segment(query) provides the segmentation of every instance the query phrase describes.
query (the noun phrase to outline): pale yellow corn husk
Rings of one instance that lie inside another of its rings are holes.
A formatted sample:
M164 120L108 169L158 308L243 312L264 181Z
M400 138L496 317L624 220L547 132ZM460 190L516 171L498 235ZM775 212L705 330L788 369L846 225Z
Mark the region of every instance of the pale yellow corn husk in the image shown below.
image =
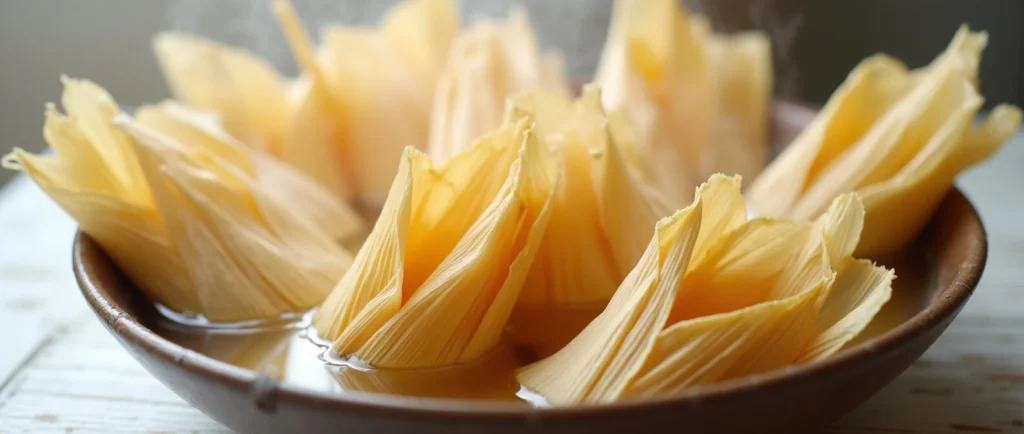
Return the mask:
M283 135L277 155L280 159L308 173L324 185L337 196L357 201L360 185L354 159L346 157L352 153L346 148L347 142L343 136L344 130L338 126L339 108L331 96L324 73L316 59L315 50L302 22L289 1L278 0L273 3L274 12L298 64L303 71L303 75L293 84L292 95L295 106Z
M549 308L553 306L574 307L600 307L607 303L618 286L640 258L657 220L671 213L628 170L619 150L620 146L609 130L608 121L600 102L600 90L594 86L587 86L579 100L573 101L563 92L533 90L509 99L509 119L536 118L538 132L553 150L561 154L563 173L552 204L551 219L519 302L522 309Z
M404 148L409 145L425 150L429 123L430 107L438 72L447 55L447 46L457 30L458 20L452 0L407 0L388 13L379 29L326 27L316 57L335 111L334 121L340 133L336 145L343 150L347 168L353 172L356 194L362 201L380 202L384 200L395 174Z
M460 23L457 0L404 0L389 10L381 20L380 29L396 56L418 84L419 88L427 90L428 100L441 75L452 43L459 31Z
M674 209L692 201L693 188L713 173L739 174L749 179L758 174L766 162L768 150L768 124L772 83L770 45L767 35L762 32L750 32L734 35L713 34L703 17L692 16L675 0L625 0L616 2L609 33L596 75L596 82L604 88L603 101L608 110L622 112L632 120L639 139L638 158L629 158L644 180L655 185Z
M274 316L284 312L299 312L307 310L322 301L351 260L347 253L310 221L296 214L287 203L279 201L259 187L257 181L236 170L229 164L203 166L194 162L196 158L174 141L125 117L119 117L118 124L134 138L140 162L164 223L191 277L205 316L233 321ZM217 158L207 155L208 161Z
M229 164L247 175L255 178L262 188L278 202L287 203L297 213L309 219L335 240L344 240L359 234L365 224L360 216L348 205L318 183L301 172L260 151L249 148L222 130L217 114L186 107L171 100L155 105L141 106L134 116L138 122L189 148L202 149L219 157L218 163Z
M163 33L154 38L154 49L168 84L176 98L193 107L212 111L218 115L228 133L251 147L276 157L308 174L339 198L351 198L352 190L338 166L343 160L334 146L337 133L333 125L333 114L325 102L325 90L315 88L309 78L289 83L267 62L251 53L196 36L174 33Z
M984 100L977 91L978 63L988 37L983 33L972 33L965 27L961 27L947 49L927 67L911 71L892 59L878 56L865 60L851 74L812 123L753 184L748 195L754 210L759 214L809 220L823 212L833 198L846 192L859 191L866 208L865 228L857 254L872 256L898 251L918 235L959 173L991 156L1016 130L1022 120L1019 108L1003 105L997 106L979 127L971 126Z
M464 31L453 41L447 64L439 79L433 101L427 150L436 161L445 161L470 146L479 137L501 125L507 98L522 92L537 89L547 89L568 94L569 86L563 72L563 60L560 54L553 52L542 52L525 11L520 7L512 7L506 22L481 21Z
M589 402L607 402L629 397L678 393L687 388L769 371L791 364L828 357L860 332L890 295L892 271L850 258L861 234L864 208L856 195L844 195L815 223L760 218L748 221L738 179L716 175L698 189L694 204L659 222L651 245L602 313L575 339L553 356L519 370L516 377L522 385L546 398L553 406Z
M269 62L247 51L226 46L204 38L183 33L165 32L157 35L153 41L153 48L162 71L172 93L180 100L191 106L212 110L219 114L227 131L233 136L250 145L273 154L279 144L280 138L284 130L289 108L287 88L285 81Z
M154 41L154 49L173 94L188 105L217 112L232 135L303 171L330 190L336 197L354 201L371 208L383 201L404 146L426 147L431 97L459 23L453 0L407 0L390 9L377 28L327 28L320 48L315 50L289 2L277 0L273 6L303 73L296 81L285 80L270 64L248 52L194 36L172 33L159 34Z
M119 113L115 102L105 90L89 81L65 79L64 106L68 113L67 118L49 107L44 134L57 156L34 156L17 149L4 160L5 166L23 170L80 224L81 229L95 239L149 298L181 313L201 314L215 323L261 319L305 311L321 302L351 260L317 225L292 211L288 204L263 189L257 180L217 154L229 152L231 147L209 149L201 144L183 145Z
M407 147L382 213L355 262L315 316L314 324L321 336L332 340L334 352L381 368L427 368L472 361L496 347L524 283L549 217L549 209L558 176L555 159L533 133L530 121L515 122L478 141L474 146L435 170L429 156Z

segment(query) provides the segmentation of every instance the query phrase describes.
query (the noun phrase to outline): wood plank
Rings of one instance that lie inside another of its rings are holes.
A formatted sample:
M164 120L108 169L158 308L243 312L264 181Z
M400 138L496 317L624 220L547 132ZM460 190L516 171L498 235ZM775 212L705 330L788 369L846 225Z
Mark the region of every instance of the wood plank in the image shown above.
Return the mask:
M186 403L151 376L126 353L96 320L92 319L78 326L58 332L12 380L9 388L0 398L0 432L68 432L83 433L174 432L223 433L228 431Z
M75 229L75 223L23 176L17 176L0 194L0 231L3 235L5 248L0 249L0 332L0 348L4 349L0 354L0 389L33 352L45 343L50 333L67 319L81 313L84 303L78 295L69 263L70 255L70 241Z

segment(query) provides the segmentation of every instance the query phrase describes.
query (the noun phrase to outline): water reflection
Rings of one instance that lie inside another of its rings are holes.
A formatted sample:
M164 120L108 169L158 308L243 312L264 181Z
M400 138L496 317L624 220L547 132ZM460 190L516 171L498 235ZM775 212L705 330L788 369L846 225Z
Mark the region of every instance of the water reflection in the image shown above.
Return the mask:
M174 322L147 305L135 307L141 323L161 336L179 345L217 360L261 373L293 386L330 393L353 391L410 396L510 401L529 405L514 377L515 369L552 354L574 337L600 312L601 306L572 310L520 309L510 320L505 342L485 357L473 363L436 369L400 370L368 370L340 363L324 357L325 347L317 344L306 336L310 316L294 322L267 324L260 329L216 328L196 328ZM898 270L892 298L863 332L847 346L857 345L904 322L929 304L937 287L929 271L927 250L917 247L901 254L877 261Z

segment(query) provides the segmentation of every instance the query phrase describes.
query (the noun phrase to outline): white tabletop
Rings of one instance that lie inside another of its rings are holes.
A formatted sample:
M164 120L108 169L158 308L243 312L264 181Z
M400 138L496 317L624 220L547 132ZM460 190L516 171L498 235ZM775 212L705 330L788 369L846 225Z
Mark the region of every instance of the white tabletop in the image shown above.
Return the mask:
M70 249L75 223L24 177L18 177L0 192L0 433L220 433L229 431L184 402L147 373L110 337L87 307L76 286L71 272ZM836 424L830 433L1024 433L1024 191L1024 134L1019 135L993 160L962 176L959 184L979 210L989 232L990 257L982 282L969 304L938 342L913 366L872 399Z

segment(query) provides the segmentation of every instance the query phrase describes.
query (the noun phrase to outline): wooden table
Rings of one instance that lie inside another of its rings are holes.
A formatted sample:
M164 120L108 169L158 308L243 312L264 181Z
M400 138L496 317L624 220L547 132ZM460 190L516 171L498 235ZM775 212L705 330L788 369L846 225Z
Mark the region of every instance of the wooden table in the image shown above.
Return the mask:
M70 249L75 224L22 176L0 191L0 433L220 433L229 431L187 404L150 376L110 337L84 303L71 274ZM830 429L830 433L1024 433L1024 136L1022 132L994 160L961 177L960 185L979 209L989 232L990 257L981 285L961 315L925 356L883 391Z

